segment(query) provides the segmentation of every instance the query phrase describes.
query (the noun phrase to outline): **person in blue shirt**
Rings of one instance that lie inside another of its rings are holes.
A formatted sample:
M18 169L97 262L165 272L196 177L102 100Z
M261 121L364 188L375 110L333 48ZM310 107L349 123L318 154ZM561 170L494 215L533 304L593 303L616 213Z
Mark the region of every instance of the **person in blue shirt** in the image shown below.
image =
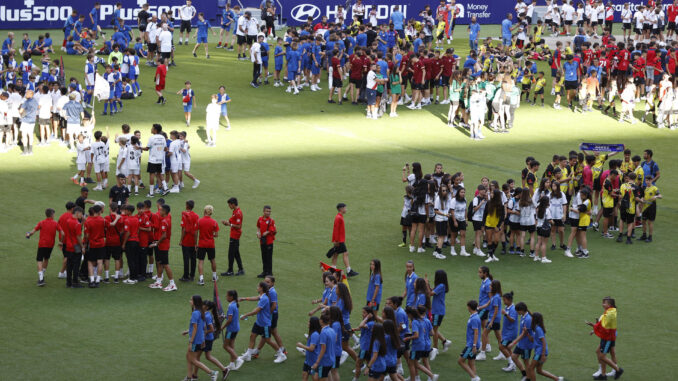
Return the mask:
M64 33L64 37L62 45L62 51L65 47L66 49L66 44L69 36L71 36L72 30L74 25L77 20L77 11L73 10L71 15L67 18L62 29Z
M512 45L512 35L513 25L512 21L511 21L513 17L511 13L508 13L506 19L503 20L501 24L502 42L504 46L508 47Z
M250 316L256 315L256 320L252 328L248 348L245 354L240 357L245 361L251 361L252 355L258 354L258 350L255 347L256 336L262 336L263 340L273 348L278 353L274 363L281 363L287 359L286 355L282 352L280 347L271 339L271 322L272 314L271 305L268 293L269 287L267 283L262 281L257 287L258 297L257 307L253 310L241 316L241 320L245 320ZM246 300L245 298L240 298L240 301ZM254 298L246 298L249 300L254 300Z
M399 380L398 371L399 362L398 359L398 353L401 348L402 343L398 334L395 322L394 320L389 319L383 321L384 333L385 333L384 337L386 345L385 363L386 367L385 373L393 380Z
M118 27L114 27L114 32L111 36L111 40L116 44L119 46L120 50L122 50L126 49L127 45L127 40L125 34L118 29Z
M379 323L375 323L372 330L370 348L369 354L370 353L368 362L364 372L368 376L370 381L380 381L386 374L386 360L387 344L386 342L384 326Z
M534 345L532 337L534 336L532 329L532 317L525 303L521 302L516 304L515 309L520 318L519 329L519 335L508 345L508 349L514 349L511 357L515 365L522 373L523 377L527 377L527 369L531 357L531 353ZM522 362L517 360L522 358Z
M182 101L184 114L185 118L186 126L190 126L191 114L194 103L198 104L195 100L195 93L191 86L191 82L186 80L184 89L178 91L177 94L182 96Z
M349 344L349 340L352 336L353 331L350 322L350 317L353 307L352 297L348 288L345 283L339 283L337 286L337 300L335 306L340 310L342 318L343 328L341 342L342 351L345 351L355 362L357 359L357 355ZM357 336L355 336L353 340L357 341Z
M222 11L221 18L221 27L219 37L219 41L216 47L219 48L224 48L230 51L233 51L233 46L228 47L228 41L229 33L232 29L235 36L235 26L236 28L235 19L235 13L230 8L230 2L228 2Z
M656 182L660 177L660 172L659 168L657 164L653 159L653 152L650 148L643 151L643 157L644 161L642 162L642 166L644 177L643 182L645 182L649 179L654 186Z
M577 90L579 86L579 62L573 60L573 56L569 53L566 57L566 61L562 65L565 77L564 80L564 86L567 93L567 98L570 109L574 112L574 106L573 101L577 94Z
M307 341L305 345L300 342L296 342L296 347L304 350L305 358L302 370L304 379L308 379L308 377L313 375L314 373L311 368L318 359L318 355L321 349L320 340L321 326L320 319L314 316L309 318L308 329L308 334Z
M230 96L225 92L225 88L223 85L219 87L219 91L217 95L217 103L221 105L221 116L223 116L226 122L226 130L230 130L230 121L228 117L227 105L231 100Z
M214 340L216 336L221 330L221 326L215 322L215 316L219 317L216 304L213 301L207 300L203 302L203 306L205 325L205 343L203 350L206 359L211 362L221 370L223 375L223 380L227 377L230 370L223 365L220 361L211 354ZM198 356L198 362L200 359L200 353Z
M323 90L317 85L320 81L320 77L321 67L325 53L322 46L323 40L321 36L316 36L314 43L311 48L311 69L312 81L311 90L314 91ZM276 65L277 68L277 62Z
M330 327L331 321L329 314L322 314L320 318L321 328L319 339L319 344L320 348L315 363L310 366L312 370L317 373L319 380L327 380L330 372L334 365L336 358L334 351L334 343L336 339L335 331Z
M118 106L120 107L120 111L122 111L123 105L121 99L123 88L123 84L122 79L123 75L120 73L120 69L118 64L113 65L113 71L115 80L114 93L114 99L113 106L116 113L118 112Z
M2 46L1 52L3 56L6 56L10 54L15 52L15 50L13 46L14 40L14 34L13 32L9 32L7 38L3 41Z
M512 291L503 295L504 310L502 308L502 329L501 333L502 339L501 343L499 347L500 354L492 360L508 360L508 364L505 368L501 368L506 372L510 372L515 370L515 365L512 358L509 346L518 336L518 315L515 307L513 304L513 293Z
M465 347L462 351L458 360L458 363L463 370L467 372L473 381L480 380L477 374L475 363L476 354L478 353L478 347L481 343L481 320L477 312L478 302L474 300L467 302L467 308L470 316L467 322Z
M116 3L115 7L111 21L111 25L119 27L120 25L119 21L121 18L121 11L122 5L119 1L118 3Z
M427 311L430 311L431 305L429 294L429 289L426 282L425 278L418 278L415 282L415 287L414 285L415 293L415 307L419 307L421 306L425 307Z
M244 361L240 359L234 349L235 340L240 329L239 318L239 310L238 295L236 290L228 290L226 294L226 299L229 303L224 321L223 323L222 330L225 330L223 348L229 353L231 362L228 366L231 370L239 370Z
M417 54L419 53L420 48L423 44L423 41L425 36L423 32L421 32L418 37L414 40L413 45L414 53Z
M33 90L26 90L25 97L24 95L25 100L18 109L21 116L20 132L21 132L24 149L22 155L32 155L32 147L34 139L33 134L38 113L38 101L35 99Z
M489 315L489 314L491 283L493 278L488 267L486 266L481 266L478 270L478 275L481 280L481 285L479 290L478 309L478 314L480 319L483 323L483 327L487 326L486 321ZM487 342L487 338L484 334L482 340L482 345L477 349L490 352L492 346Z
M262 65L262 75L264 78L264 84L269 85L268 77L270 76L269 67L269 57L270 47L266 40L265 40L260 43L261 53Z
M53 45L53 41L50 36L50 33L45 33L45 38L43 48L46 52L51 53L53 52L52 45Z
M438 378L431 371L428 365L428 360L430 349L430 344L427 336L430 331L430 321L424 317L416 307L407 307L405 311L410 319L412 335L404 338L404 340L411 343L409 360L408 363L410 370L410 377L418 378L418 371L420 370L431 378ZM419 360L422 360L422 364L418 364ZM421 311L425 311L423 308Z
M434 278L434 287L431 289L427 276L425 275L426 284L429 290L429 294L432 298L431 308L433 332L433 347L430 356L430 360L433 361L436 357L438 353L438 339L442 340L444 353L449 349L451 342L445 338L439 330L446 312L445 301L446 294L449 292L449 286L446 272L443 270L436 270Z
M406 307L416 307L415 282L418 277L415 271L414 263L411 260L406 263L405 284L405 290L403 294L403 298L405 299L406 303L405 302Z
M395 5L392 12L390 17L390 21L392 24L394 29L397 33L400 39L405 39L404 28L404 14L400 10L399 6Z
M122 32L125 38L127 45L133 39L134 35L133 36L133 31L131 27L125 24L125 21L121 19L118 28L120 32Z
M331 272L328 271L323 273L322 278L323 283L325 287L322 294L321 298L312 301L311 304L316 304L317 306L309 312L309 316L313 315L318 311L326 307L336 304L337 300L337 281L335 277Z
M531 328L534 333L532 337L535 343L534 352L534 356L529 365L527 372L527 379L536 380L536 372L540 375L551 379L555 381L561 381L565 379L562 377L558 377L543 369L543 365L547 360L548 352L548 348L545 336L546 331L544 325L542 313L535 312L532 317L532 321ZM617 375L621 375L622 372L618 372L614 379L619 378Z
M501 344L501 312L502 306L501 301L502 295L501 284L499 280L492 280L490 284L490 296L489 305L486 310L490 312L486 323L484 323L482 334L482 342L489 343L489 335L490 331L494 331L499 344ZM481 347L480 353L476 358L476 360L485 360L486 356L484 348Z
M85 18L85 16L81 14L78 19L73 25L73 31L72 33L75 41L80 41L81 39L81 34L83 29Z
M365 27L364 25L360 25L359 30L359 32L356 37L356 42L357 46L363 47L367 47L367 35L365 32Z
M97 34L101 32L101 28L98 24L99 18L100 4L99 2L95 2L93 7L89 14L90 21L92 26L91 28L94 32L95 39L99 38Z
M199 361L199 357L205 346L205 317L202 298L198 295L193 295L189 301L192 308L191 318L189 325L189 329L183 332L183 335L188 335L189 339L189 344L186 358L188 363L188 372L187 378L192 378L194 366L195 367L199 368L214 378L218 377L218 371L212 371L205 365Z
M370 263L370 276L367 289L367 296L366 294L367 302L367 306L371 307L374 311L378 311L381 299L382 293L382 283L383 285L381 274L381 263L379 259L373 259Z
M21 43L22 46L20 52L22 54L25 52L31 53L30 49L31 41L27 33L24 33L23 36Z
M299 89L296 80L299 71L301 67L301 56L298 50L298 44L295 42L293 42L290 49L287 54L287 66L288 78L289 84L286 90L287 93L291 93L293 89L295 95L299 94Z
M480 30L480 25L478 24L476 16L471 17L471 22L468 27L469 37L469 45L471 50L477 51L478 47L479 34Z
M270 328L271 334L279 348L277 351L282 353L286 351L281 338L279 334L277 328L279 315L278 312L279 305L278 302L278 295L274 285L275 285L275 278L271 275L267 275L263 281L269 286L268 294L270 303L271 315L271 324ZM262 338L258 345L257 350L257 354L264 347L265 342ZM257 300L257 298L243 298L246 300Z
M399 296L392 296L386 300L386 306L392 308L395 312L396 322L400 336L400 340L405 344L404 349L402 354L407 356L410 346L410 342L404 340L406 336L410 333L408 321L408 317L406 311L402 308L402 304L403 298ZM402 365L398 362L399 373L402 373Z
M334 379L339 379L339 369L342 362L342 356L344 360L349 356L347 352L344 358L342 345L343 331L343 320L342 313L339 307L334 306L324 309L322 314L330 315L331 327L335 333L334 349L335 357L335 362L331 374Z
M387 38L388 40L386 26L382 25L380 28L379 32L378 32L376 40L378 44L378 50L382 52L384 56L385 56L388 50L387 49Z
M210 28L212 27L208 20L205 19L203 11L198 14L198 20L196 23L196 29L195 34L196 40L196 44L193 49L192 53L194 57L197 57L196 51L198 47L202 44L204 44L206 58L210 58L208 50L208 30L211 31L213 36L216 36L216 33Z
M362 320L358 327L354 331L360 330L360 340L359 338L360 350L355 367L355 375L360 373L362 365L368 361L371 356L370 349L372 329L375 323L374 320L374 314L371 307L365 306L362 310Z
M283 48L283 40L280 36L276 40L276 45L274 49L274 87L279 87L283 85L280 79L280 72L282 71L283 67L285 52Z

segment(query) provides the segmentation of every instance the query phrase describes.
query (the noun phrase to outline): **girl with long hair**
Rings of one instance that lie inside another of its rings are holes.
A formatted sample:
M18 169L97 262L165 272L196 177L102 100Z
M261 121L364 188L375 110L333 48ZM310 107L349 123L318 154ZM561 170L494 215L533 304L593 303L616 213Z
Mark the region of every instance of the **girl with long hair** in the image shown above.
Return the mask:
M223 348L229 353L231 361L227 367L231 370L238 370L243 365L244 361L240 359L234 349L235 340L240 329L239 320L239 311L238 294L236 290L228 290L226 294L226 299L229 303L224 321L223 320L222 330L225 330L224 337Z
M535 345L533 358L530 362L527 373L529 378L527 379L536 380L536 373L543 376L551 379L555 381L561 381L565 379L562 377L558 377L543 369L543 365L547 360L548 352L548 348L545 336L546 330L544 324L542 313L534 312L532 320L532 330L534 333L533 338Z
M386 375L386 359L387 343L386 345L384 326L380 323L375 323L372 329L370 348L369 352L370 354L368 362L363 374L368 375L370 381L379 381Z
M500 353L492 360L508 360L508 365L501 369L506 372L510 372L515 370L515 365L512 358L510 349L507 347L511 342L515 340L518 335L518 315L514 304L513 303L513 291L503 294L503 299L504 307L501 312L502 314L502 329L501 334L502 340L499 346Z
M542 196L539 201L536 214L536 225L538 234L537 251L534 257L534 261L544 263L550 263L553 262L546 257L546 246L551 234L551 230L550 226L553 226L553 220L549 206L550 205L548 196ZM539 254L541 251L541 259Z
M432 362L438 354L438 339L442 340L444 353L449 349L451 342L445 338L439 330L446 312L445 303L445 299L446 295L449 291L449 286L446 272L443 270L436 270L434 278L434 287L432 288L429 283L427 276L424 277L428 289L429 295L432 299L431 308L433 332L433 347L429 357Z
M535 233L536 229L535 212L536 207L531 197L529 188L524 188L522 191L519 202L520 214L520 221L521 235L519 248L525 241L525 237L526 231L529 235L530 257L534 257L535 243ZM519 252L520 257L525 257L524 249Z
M436 247L433 256L438 259L444 259L447 257L442 254L442 247L448 232L451 207L451 197L449 193L448 186L442 183L439 188L438 192L435 196L434 207L433 205L435 216L434 215L435 225L435 229L437 237Z
M478 270L478 275L481 280L481 283L477 307L478 315L482 323L483 327L487 325L486 321L488 320L489 314L491 283L493 279L489 268L485 266L481 266ZM491 345L487 342L487 338L485 335L481 341L481 346L477 349L481 351L476 360L485 360L484 352L491 352Z
M186 356L187 362L187 374L183 381L189 381L196 378L193 373L194 367L198 368L209 374L213 381L218 377L218 371L212 371L205 365L199 361L199 356L205 345L205 314L203 308L203 303L202 298L198 295L193 295L189 301L192 309L189 329L181 334L189 336L189 344Z
M402 343L394 320L387 319L382 322L384 328L386 347L386 354L385 358L386 366L386 375L393 381L404 381L404 379L398 372L398 352L400 351ZM387 308L393 310L389 307L385 307Z
M470 254L466 252L465 247L467 222L466 219L467 209L467 205L465 197L465 188L456 185L456 193L450 207L452 211L449 222L451 234L450 236L451 256L456 256L455 246L457 237L459 238L460 246L459 256L470 256ZM458 179L459 177L454 178Z
M286 355L280 349L276 342L271 339L271 324L272 312L270 306L270 301L268 293L269 287L267 283L262 281L258 284L257 291L259 295L259 299L256 308L249 312L242 315L240 320L244 320L250 316L256 315L256 320L252 328L247 351L240 357L245 361L251 361L252 356L258 353L255 347L255 343L257 336L262 336L262 339L276 351L277 355L274 363L280 363L286 360Z
M605 379L605 377L613 377L617 380L623 373L623 368L620 368L616 359L615 346L617 335L617 311L615 299L609 296L602 299L602 305L604 312L595 323L589 322L586 323L594 329L591 333L600 338L600 344L596 351L596 355L599 363L599 368L597 372L593 374L594 379ZM606 373L606 365L614 368L610 373ZM612 358L607 359L608 352Z
M561 182L555 180L551 182L551 192L549 196L549 208L552 217L553 223L552 222L551 250L555 250L556 248L555 244L556 234L558 235L560 246L563 250L567 248L564 244L564 222L567 215L567 207L568 203L566 195L562 190Z
M495 256L495 252L503 233L502 227L504 220L505 210L502 201L502 191L496 188L492 190L492 195L485 209L485 214L484 218L485 222L485 228L486 238L488 242L488 256L485 262L487 263L499 261L499 259Z
M401 357L409 358L410 342L404 340L407 336L411 335L409 328L409 322L407 314L405 310L402 306L403 297L399 296L392 296L386 300L386 306L394 309L396 320L394 321L396 325L396 329L399 335L400 340L403 344L402 348L398 348L397 359L397 372L402 375L403 369L401 361Z
M403 340L411 342L411 348L408 363L410 371L410 377L418 378L418 371L421 371L431 378L438 378L431 371L429 367L427 366L430 346L427 346L427 336L430 331L427 327L430 326L430 321L422 316L420 310L415 307L407 307L406 312L411 322L412 335ZM418 363L422 358L425 363Z
M205 317L205 345L202 352L198 354L198 362L202 353L204 353L207 360L211 362L215 365L222 371L223 379L227 377L230 370L225 367L220 361L211 354L214 340L221 332L221 325L219 321L219 315L215 303L209 300L203 301L203 309ZM194 366L194 373L197 374L197 367Z
M328 271L323 273L322 278L325 288L320 299L313 300L311 303L317 305L314 309L309 312L309 316L313 315L318 311L326 307L336 304L337 298L337 280L335 275Z
M429 288L425 279L423 278L418 278L415 282L415 293L416 297L415 307L418 307L422 306L426 309L427 313L430 313L431 307L431 301L429 295Z
M370 276L367 289L367 293L366 297L367 303L365 304L374 310L378 312L382 294L383 282L381 272L381 263L379 259L373 259L370 263Z
M515 366L521 371L523 378L527 377L527 370L533 347L534 349L532 326L532 316L528 309L527 304L520 302L516 304L515 310L520 317L519 330L519 335L508 345L508 349L513 351L511 357ZM518 361L520 359L523 361Z
M352 335L352 329L350 323L350 316L353 307L352 298L347 285L343 283L339 283L337 286L337 297L336 306L340 309L342 317L342 323L343 325L341 342L342 346L342 364L346 358L343 351L355 361L357 360L357 355L348 343Z
M490 296L491 294L488 321L485 327L483 327L483 340L489 343L489 332L493 331L500 347L502 342L501 330L500 332L501 327L502 295L501 282L498 280L492 280L490 287ZM481 354L486 354L481 349Z
M302 380L305 381L311 376L312 380L317 381L318 379L317 373L313 372L311 368L316 361L320 348L319 342L321 327L319 317L312 316L309 320L308 325L308 337L305 345L299 342L296 343L296 347L304 350L305 355L305 359L302 370Z
M415 281L418 277L415 271L414 261L410 260L406 262L406 272L404 277L405 285L405 290L402 297L406 301L405 305L409 307L410 306L416 307Z
M353 330L356 331L360 330L360 351L355 366L354 374L356 379L359 377L362 365L366 362L370 361L371 355L370 350L372 329L375 323L374 320L374 311L369 307L365 306L362 310L362 320L358 327Z

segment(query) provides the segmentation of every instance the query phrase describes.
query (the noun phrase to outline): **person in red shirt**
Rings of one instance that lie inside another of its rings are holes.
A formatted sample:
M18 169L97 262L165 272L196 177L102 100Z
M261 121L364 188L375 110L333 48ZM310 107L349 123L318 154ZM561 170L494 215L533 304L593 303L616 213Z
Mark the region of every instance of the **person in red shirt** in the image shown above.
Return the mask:
M65 204L66 210L59 218L57 222L62 231L66 232L65 231L67 221L71 218L73 214L73 210L76 206L75 202L70 201ZM63 255L62 266L58 275L58 279L65 279L67 276L67 263L66 250L65 245L62 245L62 253Z
M198 214L193 211L194 207L194 200L189 200L185 202L186 207L181 217L181 235L180 244L182 248L182 252L184 269L183 276L178 280L185 282L194 280L196 265L197 236L198 232L197 226L199 218Z
M138 217L133 215L135 208L133 205L126 205L123 210L125 218L124 218L122 246L124 248L128 264L129 274L129 278L122 282L126 284L136 284L138 278L142 276L142 270L138 268L138 256L141 255L139 240L139 221Z
M199 278L198 285L204 285L203 265L206 255L211 263L212 271L212 279L215 283L218 279L216 270L215 251L215 243L214 238L218 237L219 225L211 216L213 213L213 206L207 205L204 209L204 216L198 220L197 226L198 232L197 254Z
M440 60L440 64L442 69L441 74L441 81L440 85L443 89L443 93L442 100L439 104L449 104L448 92L451 78L454 70L455 64L455 60L453 56L453 49L448 48L445 53Z
M83 217L83 209L77 206L72 209L72 216L65 221L64 233L65 253L67 260L67 288L82 288L78 277L83 245L81 234L82 232L82 226L80 222Z
M103 269L103 260L106 252L105 243L105 221L101 216L103 209L100 205L96 204L90 208L90 217L85 220L84 227L84 240L89 244L89 249L86 254L86 258L87 262L89 279L89 288L98 288L101 281L101 273ZM99 273L95 275L94 270L96 266Z
M407 107L411 109L421 109L422 94L422 90L424 89L424 82L426 71L424 63L420 60L418 56L413 55L410 61L410 66L409 71L412 75L412 103Z
M340 55L341 55L340 51L335 49L331 54L331 66L333 70L332 75L332 79L330 88L329 92L329 96L328 103L335 103L333 100L333 95L336 89L340 89L337 93L338 103L340 106L342 103L342 94L341 89L343 86L342 80L343 76L343 68L342 70Z
M163 95L163 91L165 87L165 81L167 72L166 59L162 58L158 59L158 64L156 68L155 79L155 87L156 93L158 97L156 104L165 104L166 100Z
M242 232L243 215L241 210L238 206L238 200L234 197L230 197L227 202L228 206L232 211L232 215L229 220L222 220L222 224L231 228L230 231L228 258L228 270L220 274L223 276L232 276L234 275L239 276L245 274L243 267L239 249L239 242ZM237 273L233 274L233 267L234 261L236 261L239 269Z
M263 271L256 277L260 278L264 278L268 275L273 275L272 270L272 264L273 244L277 232L274 220L270 217L271 213L271 206L265 205L263 209L263 214L256 223L257 231L256 235L260 242L260 247L261 251Z
M122 278L122 255L121 236L123 229L123 225L122 216L115 211L120 207L117 203L113 202L109 206L110 210L110 214L104 217L106 236L106 251L103 262L105 272L104 283L109 283L109 266L110 258L113 257L115 264L115 270L114 283L118 283L120 278Z
M37 254L36 258L39 278L37 284L40 287L45 286L44 273L48 265L49 261L55 242L56 233L59 232L59 246L62 246L63 232L59 225L54 219L55 210L50 208L45 210L45 219L41 221L30 231L26 233L26 238L29 238L38 231L40 231Z
M678 15L678 0L674 0L671 5L668 5L667 10L668 28L666 38L667 40L671 40L673 35L676 28L676 19Z
M159 198L156 202L157 212L155 213L151 212L152 203L149 199L144 201L145 211L151 222L152 231L150 235L150 241L159 241L161 234L161 209L165 202L164 198ZM154 248L150 248L147 252L147 260L142 261L146 271L146 276L150 278L154 277L153 273L154 255L158 256L158 248L156 245Z
M646 56L646 52L643 52L641 56L637 57L631 66L632 74L634 82L636 86L636 98L640 98L640 95L644 94L645 86L645 72L646 62L644 57Z
M151 219L152 214L147 207L145 202L139 202L136 206L138 214L135 216L138 220L139 224L139 256L136 257L137 260L136 267L139 272L139 277L135 280L142 281L151 276L148 273L147 256L152 256L153 252L153 248L149 248L150 243L153 241L153 225Z
M157 267L157 277L155 282L148 287L152 288L162 288L164 292L176 291L177 289L173 276L173 273L169 265L168 252L169 254L171 235L171 223L170 206L166 204L162 204L159 211L160 225L160 235L159 239L154 241L151 246L157 249L155 254ZM168 286L164 288L162 284L163 278L163 271L166 273L169 280Z
M615 71L615 75L617 79L618 84L626 84L627 71L629 67L630 63L631 56L629 51L625 47L624 43L620 42L618 45L618 49L616 52L616 56L618 61L617 66ZM623 88L620 85L619 88Z
M346 213L346 204L340 203L336 205L337 210L337 214L335 217L333 226L332 239L333 248L331 249L332 257L332 266L336 266L337 259L340 254L342 255L344 264L346 267L346 273L347 277L357 276L359 273L351 269L349 261L349 254L345 242L345 227L343 215Z
M362 51L362 47L356 47L353 55L349 56L349 85L346 92L349 92L351 97L351 103L355 105L357 104L357 100L358 92L362 85L363 75L363 68Z

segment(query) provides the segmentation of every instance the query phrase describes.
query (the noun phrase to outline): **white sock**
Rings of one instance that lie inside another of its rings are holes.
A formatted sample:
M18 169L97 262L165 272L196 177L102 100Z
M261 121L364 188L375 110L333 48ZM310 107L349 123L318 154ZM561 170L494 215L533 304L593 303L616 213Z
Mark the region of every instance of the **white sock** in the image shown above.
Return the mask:
M43 280L44 276L43 271L39 271L38 273L39 277L39 280Z
M173 279L170 279L169 283L170 287L171 285L175 285L175 283Z
M182 43L183 42L183 38L180 38L180 41L178 42Z
M109 270L105 270L105 278L108 279L109 277Z
M461 246L461 248L460 248L462 252L465 252L465 246Z
M126 187L127 187L129 192L131 192L131 185L126 185Z
M149 194L152 195L154 194L154 186L151 185L149 188Z
M138 192L139 187L136 185L134 187L134 191L137 192Z
M217 276L217 272L213 272L213 278L216 278Z
M115 273L115 277L117 280L120 276L121 275L119 270L116 270Z
M163 279L162 275L161 277L156 278L156 282L160 284L162 284L163 280Z
M349 265L346 269L346 272L349 273L351 272L351 268Z
M199 277L200 281L203 281L204 278L203 275L200 275L200 279Z
M89 276L89 279L92 284L94 281L94 276Z
M101 277L100 276L96 276L96 282L101 282Z
M165 180L164 181L163 179L162 184L163 189L167 189L167 184Z

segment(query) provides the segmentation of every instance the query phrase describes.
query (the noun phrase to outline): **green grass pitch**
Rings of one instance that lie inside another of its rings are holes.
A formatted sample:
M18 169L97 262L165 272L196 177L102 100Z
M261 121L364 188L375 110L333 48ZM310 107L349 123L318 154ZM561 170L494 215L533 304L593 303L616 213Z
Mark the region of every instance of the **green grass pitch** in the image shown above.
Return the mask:
M280 331L290 355L286 363L275 365L270 347L258 358L230 376L234 379L299 380L303 359L293 348L303 337L311 301L323 291L318 266L329 246L335 203L347 202L347 241L353 267L362 274L349 282L356 307L363 305L371 258L383 260L384 297L403 293L404 262L413 258L419 276L445 268L451 281L443 332L454 341L451 349L431 364L444 380L467 379L455 362L463 344L467 316L465 302L478 297L477 257L436 260L428 253L412 254L396 246L400 239L399 215L404 191L399 172L405 162L420 161L428 172L440 161L446 172L464 171L466 187L475 187L483 175L500 181L519 178L525 156L532 155L545 164L555 152L563 155L583 142L623 143L636 154L652 147L663 176L657 185L665 198L659 202L655 242L622 245L589 231L590 260L565 259L560 251L548 252L553 264L545 265L511 256L491 265L492 273L514 297L545 316L550 356L545 368L570 380L588 380L597 367L594 352L598 342L583 322L600 316L602 296L615 296L619 309L619 338L616 352L626 380L672 380L678 373L671 354L677 336L672 320L678 311L674 296L676 267L673 228L678 215L676 168L676 132L643 124L622 124L597 112L580 114L523 104L517 112L516 126L509 135L486 132L487 139L475 143L459 130L446 127L447 106L429 106L417 112L401 108L399 119L365 120L363 106L327 105L325 73L320 94L304 91L296 97L272 86L250 89L251 63L237 61L235 53L217 49L211 36L210 59L192 57L188 46L177 46L176 66L167 73L167 106L156 105L152 85L154 69L141 65L142 98L124 102L124 111L114 116L97 116L97 130L107 126L116 134L124 122L141 131L145 143L152 123L161 123L165 130L187 130L192 150L192 171L203 182L198 189L166 196L174 217L170 263L180 276L179 215L185 200L194 199L199 213L206 204L214 205L217 220L231 216L225 201L232 196L239 198L245 219L241 247L247 276L219 279L220 295L233 288L243 296L254 295L261 264L254 224L264 204L271 204L279 232L274 251L274 267L280 299ZM2 379L42 380L129 379L152 380L180 380L185 374L186 338L179 334L188 326L190 295L212 296L211 282L206 287L178 282L179 292L165 293L142 286L108 285L99 289L70 290L56 276L62 255L55 249L44 289L36 287L35 256L37 237L27 241L22 235L42 219L44 208L51 207L62 213L65 202L77 198L78 188L68 181L75 171L74 156L57 144L35 148L35 156L21 157L17 149L1 155L0 302L2 306L0 364ZM219 130L217 149L203 144L206 100L223 83L233 100L229 107L232 131ZM190 79L198 97L191 126L186 129L178 91ZM477 365L483 380L518 380L520 375L502 373L503 362L486 361ZM84 57L65 56L66 77L83 78ZM223 272L227 261L227 229L222 229L217 244L218 267ZM253 319L243 323L235 348L242 354ZM453 45L462 58L469 49L461 29ZM350 359L340 370L342 379L349 379L353 363ZM227 354L216 344L214 354L227 364ZM352 325L358 326L359 307L352 313ZM91 198L105 200L108 194L91 192ZM254 303L244 303L240 311L254 309ZM56 42L62 32L53 31Z

